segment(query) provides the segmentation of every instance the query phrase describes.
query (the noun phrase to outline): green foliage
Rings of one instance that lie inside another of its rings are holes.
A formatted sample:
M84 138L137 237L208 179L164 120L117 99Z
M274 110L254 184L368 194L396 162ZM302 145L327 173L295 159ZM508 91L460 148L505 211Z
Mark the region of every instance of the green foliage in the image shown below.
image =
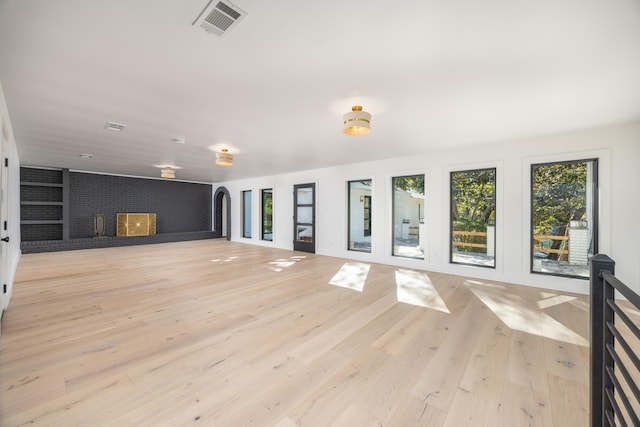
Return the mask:
M475 231L484 232L486 231L487 223L478 221L466 221L454 220L452 224L453 226L453 230L458 231Z
M560 227L566 227L570 220L584 219L587 200L586 190L587 174L587 162L577 162L575 163L563 163L535 165L532 172L533 183L532 206L533 214L534 234L555 234Z
M400 189L420 194L424 194L424 175L412 175L414 176L397 177L393 179L393 183L396 189Z
M495 170L491 169L456 172L451 174L451 188L452 194L451 201L452 227L453 231L486 232L488 223L495 220ZM486 244L486 236L453 235L454 242L481 244ZM459 252L466 252L485 253L486 249L475 247L457 246Z
M452 196L451 200L452 206L451 210L454 221L470 224L476 223L481 224L479 229L465 231L482 231L486 230L486 225L489 220L495 220L495 169L489 169L485 170L481 170L458 172L451 173Z
M263 201L263 233L272 233L272 227L273 217L272 213L273 207L273 196L271 191L263 191L262 195Z

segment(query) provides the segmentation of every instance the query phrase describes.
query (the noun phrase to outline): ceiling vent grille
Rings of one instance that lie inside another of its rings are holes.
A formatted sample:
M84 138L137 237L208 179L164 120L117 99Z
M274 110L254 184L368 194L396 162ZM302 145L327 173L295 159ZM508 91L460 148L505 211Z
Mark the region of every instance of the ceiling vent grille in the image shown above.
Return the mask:
M210 33L216 34L217 36L222 37L234 28L247 14L232 3L228 1L219 1L211 0L200 13L192 25L198 25Z

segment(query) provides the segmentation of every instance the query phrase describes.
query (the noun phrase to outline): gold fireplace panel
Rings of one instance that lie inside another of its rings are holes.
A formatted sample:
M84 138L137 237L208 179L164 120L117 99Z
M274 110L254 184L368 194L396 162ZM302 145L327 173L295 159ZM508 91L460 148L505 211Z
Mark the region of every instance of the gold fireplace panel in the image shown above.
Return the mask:
M117 213L117 236L137 236L156 235L156 214L144 213Z

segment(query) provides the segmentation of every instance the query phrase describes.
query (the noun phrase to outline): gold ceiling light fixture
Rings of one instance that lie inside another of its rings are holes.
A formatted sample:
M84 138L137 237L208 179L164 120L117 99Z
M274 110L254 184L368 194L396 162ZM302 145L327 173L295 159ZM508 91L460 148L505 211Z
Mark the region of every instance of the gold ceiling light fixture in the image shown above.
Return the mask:
M344 124L343 128L343 132L348 135L357 136L368 134L370 131L370 124L371 114L362 110L362 106L353 106L351 111L344 114L343 119Z
M161 171L161 178L174 179L175 179L175 171L171 166L167 165Z
M217 165L228 166L232 166L233 164L233 156L231 153L230 154L228 149L222 149L220 153L216 153L216 163Z

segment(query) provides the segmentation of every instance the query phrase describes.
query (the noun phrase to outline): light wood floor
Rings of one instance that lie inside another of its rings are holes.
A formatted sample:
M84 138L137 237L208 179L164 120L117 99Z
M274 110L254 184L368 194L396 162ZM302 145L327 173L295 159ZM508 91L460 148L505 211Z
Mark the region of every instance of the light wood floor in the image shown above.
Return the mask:
M216 240L27 255L21 257L11 304L5 314L0 345L0 425L79 426L429 426L588 426L588 303L585 297L435 273L413 272L374 263L367 267L353 261ZM424 307L398 301L398 285L410 298ZM350 289L365 280L363 292Z

